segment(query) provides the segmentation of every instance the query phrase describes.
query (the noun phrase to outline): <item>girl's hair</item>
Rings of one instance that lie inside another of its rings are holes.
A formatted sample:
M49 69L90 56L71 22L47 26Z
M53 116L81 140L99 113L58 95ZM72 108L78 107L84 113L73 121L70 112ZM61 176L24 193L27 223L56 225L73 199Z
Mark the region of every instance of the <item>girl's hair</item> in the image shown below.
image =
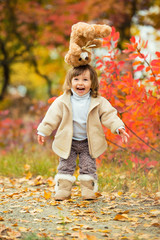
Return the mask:
M90 74L91 84L91 96L95 98L98 96L99 85L98 78L97 74L95 70L92 66L88 65L82 65L84 66L74 67L67 72L69 73L67 73L63 87L64 91L68 92L67 93L71 92L72 83L71 82L72 78L80 75L84 72L88 70L89 70Z

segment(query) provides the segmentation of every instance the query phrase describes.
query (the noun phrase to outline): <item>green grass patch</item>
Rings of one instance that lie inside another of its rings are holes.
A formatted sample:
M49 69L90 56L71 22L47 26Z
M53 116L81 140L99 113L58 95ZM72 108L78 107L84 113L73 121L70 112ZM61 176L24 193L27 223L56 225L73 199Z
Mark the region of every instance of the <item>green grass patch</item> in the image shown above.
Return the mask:
M25 167L24 169L25 164L26 164L30 166L30 171L34 176L41 175L45 177L52 176L54 176L56 172L56 168L58 164L58 157L55 156L51 150L46 151L45 147L41 153L39 148L35 146L33 148L33 145L31 149L30 147L27 151L17 149L4 155L0 155L0 175L4 176L15 177L20 177L24 176L25 172Z
M29 234L25 234L24 237L23 235L21 239L26 240L48 240L51 238L47 237L40 237L35 234L35 233L31 233Z
M160 178L159 180L160 172L160 165L157 165L148 169L140 167L135 167L134 163L129 160L129 156L126 155L122 156L122 154L119 158L107 160L107 157L99 164L97 170L98 176L99 190L107 192L117 191L121 191L125 192L138 190L152 192L160 191ZM46 178L51 176L54 177L57 171L58 161L59 157L54 154L48 145L44 147L34 144L36 145L28 146L27 150L22 150L17 149L4 155L0 155L0 175L4 176L13 177L23 177L29 172L34 176L40 175ZM30 168L27 172L24 167L26 164L30 166ZM117 161L117 159L122 159L127 161ZM77 177L78 172L74 173ZM78 171L78 166L75 170ZM78 159L77 162L78 165Z
M123 163L120 164L116 162L113 162L107 163L106 160L103 160L102 163L98 169L98 171L99 187L100 191L112 192L113 191L121 191L125 192L130 191L141 190L149 192L155 192L160 191L160 165L157 166L148 170L143 168L135 169L133 164L131 163L127 165Z

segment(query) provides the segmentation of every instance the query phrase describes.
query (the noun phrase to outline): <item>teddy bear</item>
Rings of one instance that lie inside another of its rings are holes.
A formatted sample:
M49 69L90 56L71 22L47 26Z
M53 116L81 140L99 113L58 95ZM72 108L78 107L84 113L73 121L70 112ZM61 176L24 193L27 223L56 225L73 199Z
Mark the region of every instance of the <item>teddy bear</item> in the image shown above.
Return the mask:
M90 24L83 22L78 22L72 26L70 39L69 50L67 54L65 56L65 62L73 66L73 67L77 67L83 65L89 64L91 60L91 49L93 48L97 48L102 46L102 40L98 39L99 38L103 38L108 36L111 32L111 27L107 25L95 24Z

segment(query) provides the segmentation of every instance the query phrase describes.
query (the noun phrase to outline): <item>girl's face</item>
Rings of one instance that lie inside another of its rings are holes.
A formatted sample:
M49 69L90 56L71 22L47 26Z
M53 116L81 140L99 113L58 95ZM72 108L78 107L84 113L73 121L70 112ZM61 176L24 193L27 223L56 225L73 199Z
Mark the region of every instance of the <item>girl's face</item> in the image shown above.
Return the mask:
M82 96L86 94L90 91L91 86L91 82L92 83L90 78L90 74L89 70L86 70L86 71L82 73L82 74L72 78L71 82L72 88L74 91L74 92L80 96Z

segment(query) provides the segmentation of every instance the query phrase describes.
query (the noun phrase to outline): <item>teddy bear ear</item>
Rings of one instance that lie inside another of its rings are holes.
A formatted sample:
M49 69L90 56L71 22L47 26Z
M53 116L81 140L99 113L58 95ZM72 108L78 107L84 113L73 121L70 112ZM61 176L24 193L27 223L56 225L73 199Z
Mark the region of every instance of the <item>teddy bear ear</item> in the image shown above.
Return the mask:
M70 54L68 53L66 54L64 59L66 63L71 64L70 58Z
M72 24L71 31L72 31L76 28L76 24L74 24L73 26Z

